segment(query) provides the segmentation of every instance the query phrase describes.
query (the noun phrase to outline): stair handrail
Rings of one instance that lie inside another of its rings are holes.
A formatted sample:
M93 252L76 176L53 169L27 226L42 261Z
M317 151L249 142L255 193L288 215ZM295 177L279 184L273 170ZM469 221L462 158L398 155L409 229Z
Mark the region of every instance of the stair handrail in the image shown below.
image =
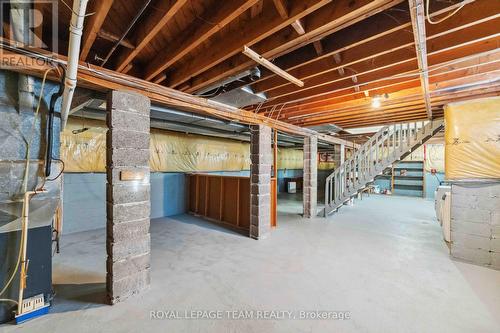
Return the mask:
M355 153L341 164L326 178L325 187L325 205L328 205L331 200L335 201L341 198L346 189L352 185L355 187L361 183L360 177L366 178L373 170L371 165L373 150L377 151L381 145L381 154L380 159L382 160L390 158L390 154L396 153L397 149L405 150L404 146L410 145L413 140L417 138L417 132L421 130L425 131L425 127L430 123L432 128L433 120L421 120L419 121L405 122L384 126L367 141L357 149ZM388 146L387 157L384 157L384 147ZM333 187L333 198L330 195ZM418 123L421 123L421 128L418 128ZM378 161L378 154L374 157ZM364 169L360 168L363 162ZM392 136L392 146L391 147L391 134ZM373 145L374 141L377 144ZM376 141L380 138L379 142Z

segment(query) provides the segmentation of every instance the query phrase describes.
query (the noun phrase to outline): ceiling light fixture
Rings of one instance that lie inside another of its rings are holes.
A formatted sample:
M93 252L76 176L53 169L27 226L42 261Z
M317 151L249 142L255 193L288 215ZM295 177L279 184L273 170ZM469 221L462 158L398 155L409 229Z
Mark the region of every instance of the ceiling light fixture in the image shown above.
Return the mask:
M379 108L381 105L381 97L377 95L372 98L372 107L375 108Z
M382 99L386 100L390 97L389 96L386 92L384 95L374 95L372 98L372 107L376 108L380 108L381 107Z

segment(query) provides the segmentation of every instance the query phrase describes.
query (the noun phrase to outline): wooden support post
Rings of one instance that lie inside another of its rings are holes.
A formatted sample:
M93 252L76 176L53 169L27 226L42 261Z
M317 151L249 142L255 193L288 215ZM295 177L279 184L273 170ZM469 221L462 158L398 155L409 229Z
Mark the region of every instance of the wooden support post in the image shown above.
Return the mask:
M274 195L274 202L273 200L274 205L271 206L271 214L273 214L273 217L271 219L272 228L277 226L277 211L278 189L278 132L275 128L274 133L274 138L273 143L274 141L273 152L273 159L274 179L274 184L270 183L275 186L274 187L274 193L270 192Z

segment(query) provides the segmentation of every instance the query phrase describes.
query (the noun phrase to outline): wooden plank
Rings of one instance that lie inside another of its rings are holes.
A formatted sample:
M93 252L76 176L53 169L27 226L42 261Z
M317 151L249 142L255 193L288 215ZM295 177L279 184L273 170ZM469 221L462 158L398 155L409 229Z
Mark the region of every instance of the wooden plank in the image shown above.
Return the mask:
M323 55L324 51L323 46L321 40L318 40L313 42L313 45L318 56L319 56Z
M459 94L455 93L444 96L439 101L431 96L434 105L440 107L449 102L455 102L472 99L485 97L496 96L500 95L500 85L497 84L496 86L488 87L460 92ZM355 127L359 127L362 125L361 118L353 119L348 122L342 122L338 119L332 118L333 119L328 119L305 122L305 124L310 126L325 123L335 123L345 128ZM410 110L420 110L420 114L425 115L425 107L421 99L421 95L419 94L416 99L422 104L420 108L407 109ZM372 119L368 122L372 124L378 121L382 124L388 123L387 116L382 123L383 117L369 117ZM409 114L403 114L403 117L408 120L413 112ZM395 115L388 118L393 119L400 113L395 113ZM434 113L436 113L436 109L434 109Z
M204 206L204 216L208 216L208 211L209 197L209 176L205 176L205 189Z
M413 51L407 48L403 48L392 52L380 55L376 58L377 66L373 66L371 62L365 61L357 62L346 64L349 66L351 75L343 76L334 71L330 70L326 71L319 75L312 75L307 78L307 88L301 89L297 89L290 85L275 89L267 94L272 98L284 98L291 95L296 96L298 91L308 92L311 97L314 91L323 90L314 88L325 86L340 88L341 87L348 87L353 88L360 83L359 79L356 83L352 83L347 79L355 77L358 79L360 75L364 79L364 75L406 62L412 61L416 59ZM444 53L452 57L451 50L464 46L466 47L477 39L484 39L490 32L490 28L496 23L500 23L500 19L489 22L491 23L486 22L479 25L477 29L470 28L465 30L459 37L451 37L446 35L433 39L428 43L432 50L430 54L434 60L438 58L440 53ZM292 101L289 100L287 107L282 110L281 115L286 115L287 109L292 107ZM348 84L340 86L334 83L341 81ZM269 107L264 106L264 112ZM469 45L468 49L473 51ZM331 88L329 92L334 92ZM277 102L269 104L272 105Z
M223 216L224 198L224 179L222 176L220 179L220 191L219 210L219 220L224 221Z
M252 19L258 16L262 13L263 7L263 0L259 0L255 5L251 7L250 12L250 18Z
M158 6L152 15L148 17L147 21L140 25L134 36L136 48L132 50L125 50L120 53L117 58L118 60L116 70L122 72L126 67L149 43L162 29L177 13L189 0L174 0L172 1L159 1Z
M200 201L204 203L197 214L192 208L190 212L209 221L242 233L248 236L250 221L250 177L238 177L207 174L196 174L194 175L189 175L190 184L195 184L194 179L196 177L201 178L199 195L201 194ZM197 201L193 193L196 193L195 186L190 185L189 198L189 202Z
M270 206L270 226L274 229L277 225L277 178L272 178L271 180L271 184L270 201L271 199Z
M111 42L115 43L119 41L121 46L131 49L135 49L135 46L130 40L125 38L121 41L120 42L120 37L112 33L105 31L101 29L97 34L98 37Z
M445 66L439 65L440 68L433 68L433 75L430 76L430 83L437 84L442 81L461 76L469 76L484 73L497 69L500 58L500 52L494 50L482 55L465 60L461 59L456 59ZM310 105L306 112L299 110L301 109L283 112L284 117L290 120L300 120L300 118L306 118L312 120L322 116L348 114L353 114L354 110L361 108L366 108L371 109L371 101L362 94L354 94L350 100L346 100L342 97L326 100L317 106ZM408 99L408 96L421 96L421 91L415 87L421 87L418 78L414 78L395 85L390 85L388 90L382 89L377 89L372 92L378 94L390 93L389 99L383 103L383 107L397 103L402 98ZM367 85L366 88L371 89L371 85ZM335 110L334 114L331 110Z
M208 195L209 200L208 201L208 205L207 216L216 220L222 221L221 214L222 210L221 208L222 188L221 183L223 176L211 176L207 177L209 186Z
M363 19L368 15L378 13L376 12L403 0L360 0L353 3L349 0L332 1L324 7L316 11L307 17L307 33L290 38L288 29L282 29L265 39L261 38L251 43L246 42L243 44L250 47L259 42L253 49L266 58L273 58L287 53L308 44L313 40L319 39L325 36ZM217 59L208 66L199 66L195 68L188 66L172 73L167 83L169 87L174 87L191 78L191 87L186 92L194 92L226 77L246 70L252 67L253 63L244 57L235 53L220 52L216 55ZM307 15L292 15L298 4L290 9L290 16L285 22L289 25ZM302 2L298 10L303 11ZM268 37L267 33L260 36ZM240 42L245 40L239 37ZM217 49L217 45L212 48Z
M237 185L237 189L236 206L236 225L239 226L240 226L240 189L240 179L238 179Z
M296 20L296 21L291 24L291 25L294 29L299 35L304 35L306 33L304 25L302 20Z
M192 77L205 71L236 54L240 53L245 45L251 46L263 40L284 28L288 26L296 20L301 18L321 7L327 5L332 0L303 0L291 7L289 17L285 19L269 11L264 11L262 15L249 22L242 22L241 26L234 31L230 31L218 36L213 42L208 50L202 55L193 55L185 67L184 66L171 73L167 79L166 85L170 87L175 87L183 83ZM205 85L213 84L218 78Z
M464 89L450 93L444 93L440 96L432 97L431 95L432 103L438 108L447 103L451 101L458 101L481 97L485 95L494 95L498 93L500 84L493 85L486 83L481 85L474 89ZM330 119L317 120L309 121L304 122L308 125L314 125L326 122L340 122L343 120L339 119L332 118ZM418 110L418 107L409 107L408 110ZM360 119L354 119L349 122L352 123L356 123ZM420 95L417 95L416 100L421 101ZM425 110L425 106L421 105L420 110ZM365 112L365 118L371 113ZM359 117L363 116L362 112ZM396 112L395 115L399 115ZM346 125L345 123L342 125Z
M278 176L278 133L275 129L274 131L273 144L273 175L276 179Z
M199 46L248 9L256 4L259 0L233 0L222 2L220 6L213 6L209 7L208 12L202 16L210 17L210 22L205 22L199 25L194 25L178 38L178 40L158 54L152 62L146 66L144 77L147 80L151 80L167 69L193 50Z
M263 124L287 133L308 136L316 135L320 139L326 142L335 143L346 142L336 137L321 134L309 129L296 126L245 110L236 108L178 91L127 75L100 67L87 64L80 62L78 73L78 84L82 87L99 91L118 90L127 90L139 93L147 97L154 103L166 106L174 107L184 110L249 124ZM31 56L4 50L4 54L9 61L9 70L41 77L47 69L52 68L48 63L37 60ZM66 58L60 55L57 60L62 64L66 64ZM48 75L50 80L60 80L52 73ZM2 42L11 42L1 38Z
M243 53L244 54L256 62L270 70L285 79L291 82L300 87L304 87L304 82L292 76L275 65L246 46L244 46Z
M250 180L247 176L247 178L240 178L240 185L239 198L240 202L239 209L239 226L246 229L250 229L250 216L251 212L250 207Z
M223 201L222 220L235 226L238 227L238 213L237 209L238 203L238 186L239 178L231 177L223 177Z
M196 196L195 212L198 213L199 211L200 193L199 176L197 175L195 175L196 183Z
M426 39L425 22L425 5L423 0L409 0L409 4L412 23L413 31L415 42L415 46L420 74L420 78L423 96L426 108L427 115L429 119L432 119L432 109L430 101L429 75L428 68Z
M318 56L311 48L304 47L274 60L277 65L302 79L308 78L314 74L318 75L332 68L331 56L342 52L342 63L334 67L347 66L352 62L372 59L378 55L414 45L413 36L405 31L411 29L411 22L407 10L393 10L390 14L394 20L388 20L386 13L380 13L324 38L324 51L322 56ZM469 6L467 11L461 11L439 25L432 25L427 28L429 38L436 38L443 34L450 34L486 20L492 19L498 14L493 2L486 0L478 0ZM289 84L279 79L272 73L262 73L261 79L257 80L251 87L258 92L268 91L274 88ZM452 9L456 6L451 6L442 10ZM403 9L399 5L396 9Z
M338 95L336 92L347 89L354 90L355 86L361 86L363 90L367 90L366 85L375 82L379 82L383 83L401 81L406 77L400 75L415 70L418 66L417 59L413 58L392 64L390 59L384 60L386 65L379 68L378 67L368 70L364 73L356 73L357 83L352 83L351 76L340 77L334 72L331 77L337 77L333 81L306 88L274 98L264 104L263 108L268 108L286 103L288 103L282 112L291 107L296 102L303 106L316 102L323 102L327 99ZM456 35L452 38L445 36L434 40L429 44L429 48L433 47L433 51L429 53L429 61L431 65L437 64L495 49L494 44L498 38L498 34L491 35L492 30L474 30L469 34L460 34ZM390 54L386 57L390 58Z
M288 18L289 14L288 13L288 8L287 1L285 0L273 0L274 5L277 11L281 18L285 19Z
M113 3L113 0L103 0L99 1L92 1L93 7L87 12L94 12L95 14L85 19L82 40L80 56L80 60L86 60L92 46L104 22Z

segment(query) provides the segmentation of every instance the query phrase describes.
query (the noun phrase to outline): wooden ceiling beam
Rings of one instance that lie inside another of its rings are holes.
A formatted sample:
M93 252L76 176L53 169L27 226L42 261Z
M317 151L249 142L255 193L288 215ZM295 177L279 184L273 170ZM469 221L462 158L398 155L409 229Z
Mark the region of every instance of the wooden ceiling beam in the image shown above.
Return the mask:
M262 66L274 72L281 77L291 82L300 87L304 86L303 82L292 76L275 65L271 62L261 56L251 49L245 46L243 50L243 54L244 54Z
M460 84L468 84L487 79L491 74L500 71L500 53L496 53L496 61L482 63L481 58L467 64L453 64L447 67L442 67L443 71L438 71L430 77L431 87L435 90L443 89L443 81L449 81L458 79L461 80ZM324 115L328 116L333 112L337 114L350 113L358 107L363 106L368 107L367 112L371 110L370 104L372 100L363 96L356 101L356 100L350 102L351 106L342 108L340 103L332 103L328 105L324 105L320 108L288 112L281 112L280 120L296 120L300 118L315 119L321 119L320 117ZM394 87L399 92L389 94L388 105L392 105L401 95L400 91L411 89L415 96L420 96L420 90L414 88L418 87L419 81L413 79L410 84L411 88L400 86Z
M385 52L379 53L372 62L365 58L361 61L351 61L345 64L348 69L348 76L342 75L334 70L339 66L330 66L330 69L318 75L311 75L308 79L302 78L306 83L306 87L301 89L288 85L267 92L267 96L271 100L275 98L282 97L292 94L294 95L302 91L310 91L317 87L325 85L331 85L348 77L355 77L372 72L416 59L414 50L408 47L399 47L394 51ZM445 52L450 49L459 47L465 44L472 43L470 38L481 39L486 37L493 31L493 27L500 23L500 18L495 20L483 22L477 26L472 26L460 31L461 33L456 36L441 35L437 38L433 38L428 41L433 55L435 55L440 52ZM345 52L345 59L352 59L358 51L357 48ZM383 40L379 42L383 45ZM405 45L410 47L410 44Z
M152 80L199 46L248 9L257 4L259 0L233 0L231 1L225 1L219 6L211 6L203 16L210 18L210 22L204 22L198 25L193 25L180 36L177 41L172 42L170 46L166 48L152 60L150 64L146 66L144 77L147 80ZM154 80L157 82L162 80Z
M488 96L495 96L500 95L500 83L497 83L493 85L488 85L486 84L466 89L463 88L452 92L436 92L431 97L433 108L440 108L445 104L454 101L459 101ZM310 126L328 123L333 123L339 126L341 120L365 117L381 111L361 108L352 113L352 117L338 116L334 113L329 117L322 117L320 120L312 117L301 121L292 121L291 123L301 126ZM395 108L389 109L389 112L401 113L405 110L413 110L418 109L418 105L420 105L420 110L424 113L425 107L420 94L416 95L412 94L404 99L410 98L410 102L404 102L399 105L406 105L410 103L408 106L402 106L399 108ZM417 104L411 104L415 102ZM385 109L379 109L383 111Z
M83 32L82 39L80 55L80 60L85 61L99 32L110 9L113 3L113 0L103 0L99 1L93 1L89 12L94 12L94 14L89 17L85 19Z
M288 7L287 0L273 0L274 5L277 11L281 18L286 19L287 19L289 15L288 11Z
M335 64L331 58L325 58L294 69L288 70L289 73L303 80L307 81L307 87L312 87L319 84L317 82L325 82L328 80L319 78L319 76L327 78L328 73L338 69L347 67L352 68L355 63L371 60L374 66L379 66L380 57L399 50L401 52L413 52L412 48L413 42L412 36L404 31L397 31L347 49L341 52L342 56L340 64ZM481 16L470 15L466 16L467 22L450 19L437 26L433 26L429 29L428 42L431 43L433 39L442 38L445 34L458 32L461 34L468 34L470 29L492 29L493 32L495 24L500 24L500 20L496 19L499 15L489 12L483 12ZM255 92L264 92L268 95L275 97L287 91L294 91L294 87L274 77L270 79L262 81L252 85ZM274 61L282 68L287 68L278 61ZM496 21L487 25L488 20ZM479 28L475 25L483 24Z
M321 40L318 40L313 42L313 45L317 55L319 56L323 55L324 51L323 46Z
M105 40L115 43L119 41L121 42L118 44L126 48L133 49L135 48L135 45L128 39L124 39L120 41L120 39L120 37L112 33L105 31L101 29L97 34L98 37Z
M392 99L400 97L402 91L410 88L415 91L415 94L420 94L420 88L417 89L418 83L418 79L411 79L401 83L391 84L384 84L380 85L376 83L363 86L366 90L362 93L356 92L352 89L346 89L340 92L333 97L308 104L295 104L290 107L286 106L281 113L281 118L285 118L299 116L303 114L307 111L308 115L319 114L330 111L333 106L341 108L356 105L357 101L362 100L368 100L365 94L365 92L369 92L369 95L389 93ZM443 65L444 66L436 70L434 74L444 73L463 68L471 68L476 66L480 66L495 62L499 59L500 52L496 49L479 55L475 55L469 59L456 59Z
M296 20L296 21L291 24L291 25L297 33L297 34L302 35L304 35L306 32L304 25L305 24L301 21L303 20Z
M336 115L345 115L361 113L365 112L369 113L375 110L371 105L371 99L362 97L352 100L349 107L343 107L339 104L325 105L324 111L318 112L310 112L307 110L293 114L287 114L283 117L277 119L294 123L303 121L318 120L325 120ZM492 67L488 69L487 66L482 66L478 73L466 78L459 76L462 74L466 75L463 71L459 72L455 72L453 77L447 74L443 75L442 80L449 80L447 81L437 81L433 84L437 89L431 93L432 104L435 101L440 101L441 96L448 90L454 87L467 84L473 84L472 90L478 83L487 86L483 81L492 81L489 83L492 87L497 85L493 78L499 72L500 68L499 64L496 64L496 68ZM416 101L422 102L420 98L421 93L417 82L413 84L419 88L409 88L401 90L396 93L389 95L389 100L383 102L382 107L390 109L397 107L410 107L416 104ZM467 71L474 73L475 69L471 68Z
M330 143L354 145L353 143L328 135L321 134L315 131L272 119L259 114L229 106L203 98L191 95L121 73L80 61L78 73L78 83L81 87L103 92L111 90L127 90L139 93L147 97L154 103L177 108L183 110L248 124L262 124L284 132L302 136L317 136L319 140ZM53 67L44 61L36 61L34 57L5 50L4 54L9 60L9 70L43 78L44 72ZM52 59L66 65L67 57L59 56ZM52 80L59 80L54 71L48 77Z
M376 119L366 120L360 120L348 123L342 123L341 127L346 129L373 126L391 124L397 123L417 121L426 119L426 115L425 110L421 112L410 115L406 115L398 117L381 117Z
M430 102L428 65L426 41L427 41L425 27L425 5L423 0L408 0L409 4L411 17L417 57L423 97L425 104L428 119L432 119L432 110Z
M294 16L292 8L298 7L297 11L303 12L303 4L290 8L290 15L286 22L288 26L298 19L305 17L308 32L291 38L289 29L280 29L276 31L268 38L262 38L255 42L252 48L267 59L272 59L296 49L335 31L354 23L385 8L402 0L361 0L353 2L349 0L339 0L330 2L320 9L311 14ZM193 92L229 76L242 72L252 67L253 63L240 54L233 53L230 58L223 55L219 56L219 60L208 67L202 68L196 67L200 70L180 69L167 84L168 86L175 87L180 81L184 81L191 77L191 87L186 91Z
M336 96L338 91L356 86L359 86L362 90L366 90L365 86L370 83L378 81L390 82L394 82L403 75L416 71L418 67L416 59L414 58L407 61L383 67L384 68L367 71L365 74L356 73L357 81L354 85L350 77L353 76L344 77L333 82L310 88L306 88L292 94L271 99L262 106L260 110L264 111L268 108L285 103L290 107L292 103L302 104L303 105L312 103ZM429 62L433 65L464 57L473 55L479 53L495 50L500 40L500 34L494 34L493 37L489 36L484 36L484 34L492 34L491 30L485 31L474 31L470 34L457 34L449 38L443 38L443 42L440 46L438 43L431 43L433 51L429 53ZM455 46L448 44L458 42ZM477 32L476 36L471 34ZM468 41L469 37L474 39Z
M116 71L122 72L133 60L150 42L162 29L177 13L189 0L172 0L170 1L159 1L158 5L152 15L148 16L145 22L139 25L135 33L133 39L136 46L134 50L124 50L118 54L116 64Z
M289 11L289 15L286 19L282 17L275 11L264 10L262 14L251 21L242 23L241 27L218 36L212 41L210 48L204 50L200 50L200 54L194 54L187 60L185 65L179 68L176 68L165 82L165 86L176 87L193 77L205 71L231 57L240 53L245 45L250 47L288 26L296 20L301 18L330 3L332 0L304 0L291 5ZM216 77L204 86L207 86L219 80ZM248 58L242 56L247 62Z
M276 64L296 76L306 79L308 75L319 74L332 68L332 63L330 57L341 52L344 53L353 47L360 46L367 55L379 53L407 45L413 44L410 18L407 4L403 3L395 8L377 14L329 36L324 39L324 51L320 57L311 48L302 48L292 52L285 56L275 59ZM429 34L437 37L439 33L448 33L459 27L464 27L473 22L477 22L485 18L496 14L495 4L488 0L478 0L468 7L467 13L459 12L451 18L438 25L428 26ZM273 73L264 73L251 87L258 92L266 91L288 84L276 78ZM442 8L431 15L445 13L456 8L457 5L446 7L439 3ZM385 35L387 39L383 41L377 40Z
M336 105L330 110L318 113L302 114L294 116L290 116L286 117L286 121L293 123L298 122L329 119L331 116L336 115L341 113L352 114L359 112L366 112L371 105L371 99L366 98L361 98L353 101L357 103L347 107L342 108L338 105ZM390 101L385 101L383 107L386 109L392 109L408 107L412 107L416 105L422 105L422 100L405 100L409 97L405 96L406 99L402 101L398 99L396 100L391 97ZM281 117L278 119L283 120Z
M251 7L250 12L250 18L252 19L256 17L262 13L263 7L263 0L259 0L255 5Z
M419 95L419 100L415 99L413 105L407 106L403 106L396 108L386 109L388 108L382 108L378 110L368 109L358 109L350 115L339 115L333 114L329 117L322 117L321 119L311 118L294 121L288 121L291 123L298 126L310 126L319 124L332 123L339 126L342 121L350 120L355 121L363 118L375 116L381 114L387 115L394 114L400 115L417 110L425 113L425 106L421 99L421 95ZM470 94L464 94L464 97L454 96L447 96L438 101L434 97L432 104L433 109L439 109L446 103L451 102L471 99ZM496 88L492 88L491 91L483 92L485 91L476 91L473 98L478 98L486 94L491 95L491 94L496 95L500 94L498 86Z

